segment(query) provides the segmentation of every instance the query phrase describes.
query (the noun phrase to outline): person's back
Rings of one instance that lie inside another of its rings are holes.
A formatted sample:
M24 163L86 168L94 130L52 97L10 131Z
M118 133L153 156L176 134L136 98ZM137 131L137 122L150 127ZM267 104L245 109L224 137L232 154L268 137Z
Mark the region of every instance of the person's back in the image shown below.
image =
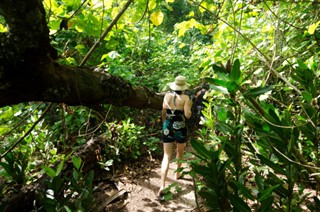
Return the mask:
M185 95L183 92L179 91L175 91L173 92L167 93L164 98L163 105L163 109L178 110L183 111L185 117L188 119L191 117L191 103L192 103L189 98L189 96Z
M186 119L190 118L192 114L191 109L192 105L192 101L190 100L189 96L184 93L189 87L186 81L186 77L181 76L176 77L174 82L170 83L170 89L173 91L166 94L163 100L162 111L162 119L163 123L162 134L162 138L164 153L161 166L161 185L159 189L158 195L161 199L165 188L165 183L167 176L169 165L172 155L174 141L176 144L177 151L176 155L176 159L178 159L177 166L177 171L181 166L181 162L179 162L183 155L187 140L187 132ZM176 179L180 179L180 172L176 172L175 175Z
M164 98L163 104L162 115L162 120L164 124L163 129L162 140L165 142L171 142L175 141L180 142L185 142L186 140L187 134L186 119L189 119L191 116L191 107L192 103L189 98L190 97L186 95L181 91L172 91L174 92L167 93Z

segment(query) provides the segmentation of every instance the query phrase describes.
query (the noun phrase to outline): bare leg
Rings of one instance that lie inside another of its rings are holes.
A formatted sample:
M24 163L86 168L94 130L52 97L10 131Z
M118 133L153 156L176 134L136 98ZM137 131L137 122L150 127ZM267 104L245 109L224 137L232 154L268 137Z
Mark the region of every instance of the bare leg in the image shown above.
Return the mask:
M182 165L180 161L179 163L179 161L182 157L183 156L186 144L187 143L177 143L177 146L176 159L178 159L177 164L177 169L181 168ZM176 172L175 174L175 178L176 180L179 179L180 175L181 177L181 172Z
M173 143L163 143L163 147L164 153L162 162L161 167L161 185L158 194L159 196L161 193L165 188L165 183L167 176L169 165L170 161L172 157L173 147Z

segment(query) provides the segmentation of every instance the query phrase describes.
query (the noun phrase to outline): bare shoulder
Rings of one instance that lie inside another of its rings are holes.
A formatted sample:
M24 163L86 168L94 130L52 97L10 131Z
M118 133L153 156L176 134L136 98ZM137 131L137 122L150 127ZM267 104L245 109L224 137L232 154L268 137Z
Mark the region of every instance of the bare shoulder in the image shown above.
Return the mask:
M184 94L181 96L181 99L185 101L189 101L190 99L188 95Z
M189 99L189 96L186 94L184 94L182 95L184 99Z
M164 98L168 99L169 97L173 96L172 93L169 92L165 94Z

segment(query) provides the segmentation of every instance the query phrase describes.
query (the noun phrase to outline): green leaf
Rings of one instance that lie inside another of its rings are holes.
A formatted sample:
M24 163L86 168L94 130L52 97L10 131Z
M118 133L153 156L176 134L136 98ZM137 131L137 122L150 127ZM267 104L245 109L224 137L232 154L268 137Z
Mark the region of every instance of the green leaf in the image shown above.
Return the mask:
M320 23L320 21L319 21L315 23L310 25L308 29L308 33L312 35L313 35L316 29Z
M233 126L227 123L222 122L218 122L216 126L218 130L226 134L232 133L234 130Z
M236 59L233 64L232 69L230 75L230 80L233 81L237 82L239 81L241 72L240 71L240 61L237 59Z
M58 176L63 168L64 164L64 161L61 161L57 168L56 172L56 176Z
M191 144L194 150L202 157L207 160L210 160L211 159L209 151L207 150L203 144L193 139L191 140Z
M65 204L64 209L68 212L72 212L72 209L71 209L67 206Z
M226 73L227 72L225 68L222 67L215 64L213 64L212 67L213 71L218 72Z
M74 167L78 170L80 170L82 162L81 157L77 157L73 156L72 159Z
M193 163L191 163L192 167L192 171L194 171L194 172L203 176L206 177L211 175L210 169L206 167Z
M10 130L9 126L5 125L0 125L0 136L10 131Z
M262 129L267 132L270 132L270 128L269 125L264 122L263 124L262 122Z
M244 93L244 95L253 96L251 97L256 97L269 91L273 89L273 88L272 84L271 86L265 86L251 89L248 91Z
M236 93L239 89L240 88L238 84L234 81L230 81L226 83L226 86L229 92L232 93Z
M278 187L280 186L278 185L274 185L276 186L272 186L266 189L262 192L260 193L259 197L259 201L261 202L271 197L272 196L272 192Z
M92 183L94 176L94 172L92 169L89 173L89 174L85 181L86 186L90 186Z
M51 167L42 166L42 168L49 177L55 177L56 175L56 171L55 173L54 169L50 168Z
M177 169L173 172L175 173L179 173L183 171L184 169L184 167L181 167Z
M208 83L213 84L218 86L227 87L227 85L226 81L221 80L213 78L207 77L205 79Z
M302 91L302 95L305 100L309 103L311 103L312 99L313 99L312 95L308 92L304 91Z
M55 195L59 195L57 194L59 193L61 189L63 184L62 183L62 178L59 176L55 176L57 177L54 177L52 181L51 186L53 190Z
M230 194L232 195L229 195L229 199L230 199L232 206L233 204L234 210L232 211L251 212L251 210L249 206L238 196L234 195Z
M262 201L261 202L260 206L257 211L266 212L270 211L270 207L271 209L273 202L274 198L271 194L271 196Z
M173 198L173 194L170 192L168 192L164 194L164 200L167 201L174 199Z
M257 171L256 170L255 175L254 179L255 177L255 182L259 190L263 190L265 185L263 179L263 178L260 173L261 172Z
M270 167L276 171L277 173L285 175L286 174L284 168L274 163L270 160L259 154L257 154L258 157L261 161L261 163L266 165Z
M207 197L208 196L205 192L201 192L200 190L199 195L202 196L200 197L205 196L204 198L208 199L207 200L207 202L208 208L212 209L207 211L222 211L222 209L220 205L218 200L220 199L216 196L215 197L213 196Z
M225 88L221 86L211 85L211 87L210 85L211 89L224 94L229 94L228 90Z
M74 170L73 173L73 179L77 181L79 180L79 175L78 171Z
M61 0L67 5L73 7L79 6L79 5L81 2L81 0Z
M299 66L300 69L304 70L308 70L309 68L308 67L303 61L299 60L297 62Z
M150 0L148 5L148 9L151 10L152 10L156 7L157 3L155 0Z
M3 110L5 109L4 107L0 114L0 120L2 119L4 120L12 118L14 116L14 112L12 108L13 107L9 107L7 110Z
M212 203L216 202L217 203L219 198L215 192L213 191L201 191L200 190L199 195L202 197L208 200L208 202ZM218 207L218 204L215 204L215 207Z
M163 23L164 14L160 11L156 11L158 12L153 12L150 16L150 18L152 22L155 26L157 26L161 25L162 21Z
M15 172L13 166L12 167L13 163L10 167L9 164L9 163L0 162L0 166L2 166L5 170L11 177L15 177Z
M175 1L173 0L169 0L171 1L161 1L161 5L165 6L168 10L172 12L174 9L167 3L170 2L171 3Z
M232 181L232 183L236 186L240 193L244 195L245 198L249 198L250 200L254 200L254 197L246 187L241 183L235 182L237 181Z

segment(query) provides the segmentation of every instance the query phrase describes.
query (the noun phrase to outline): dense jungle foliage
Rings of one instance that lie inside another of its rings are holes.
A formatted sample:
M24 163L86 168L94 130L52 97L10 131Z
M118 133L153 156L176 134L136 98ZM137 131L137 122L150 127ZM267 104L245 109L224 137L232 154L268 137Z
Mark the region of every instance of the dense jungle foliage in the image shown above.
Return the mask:
M157 92L167 91L167 84L178 75L185 75L192 86L192 93L204 81L210 83L210 90L206 96L208 101L198 128L190 140L196 158L188 162L192 169L181 171L195 178L197 193L205 202L209 211L302 211L306 208L310 211L320 211L320 145L319 141L320 123L320 72L319 65L320 35L319 22L320 2L296 0L266 1L256 0L216 0L212 1L184 0L137 0L132 3L112 29L102 40L85 65L123 78L136 86L144 86ZM160 124L160 111L139 110L134 108L103 105L97 110L81 106L72 106L42 102L28 102L0 108L0 182L0 200L46 175L45 190L37 190L37 207L51 211L88 210L92 196L94 171L82 171L85 161L73 154L91 138L98 138L105 143L99 164L102 169L111 171L117 168L117 164L131 162L145 155L161 155ZM78 67L92 47L100 38L126 2L119 0L43 0L52 45L58 51L59 63ZM72 162L72 175L66 178L61 171L70 158ZM0 16L0 32L7 31L5 20ZM1 204L0 211L7 205ZM194 121L188 125L197 125Z

